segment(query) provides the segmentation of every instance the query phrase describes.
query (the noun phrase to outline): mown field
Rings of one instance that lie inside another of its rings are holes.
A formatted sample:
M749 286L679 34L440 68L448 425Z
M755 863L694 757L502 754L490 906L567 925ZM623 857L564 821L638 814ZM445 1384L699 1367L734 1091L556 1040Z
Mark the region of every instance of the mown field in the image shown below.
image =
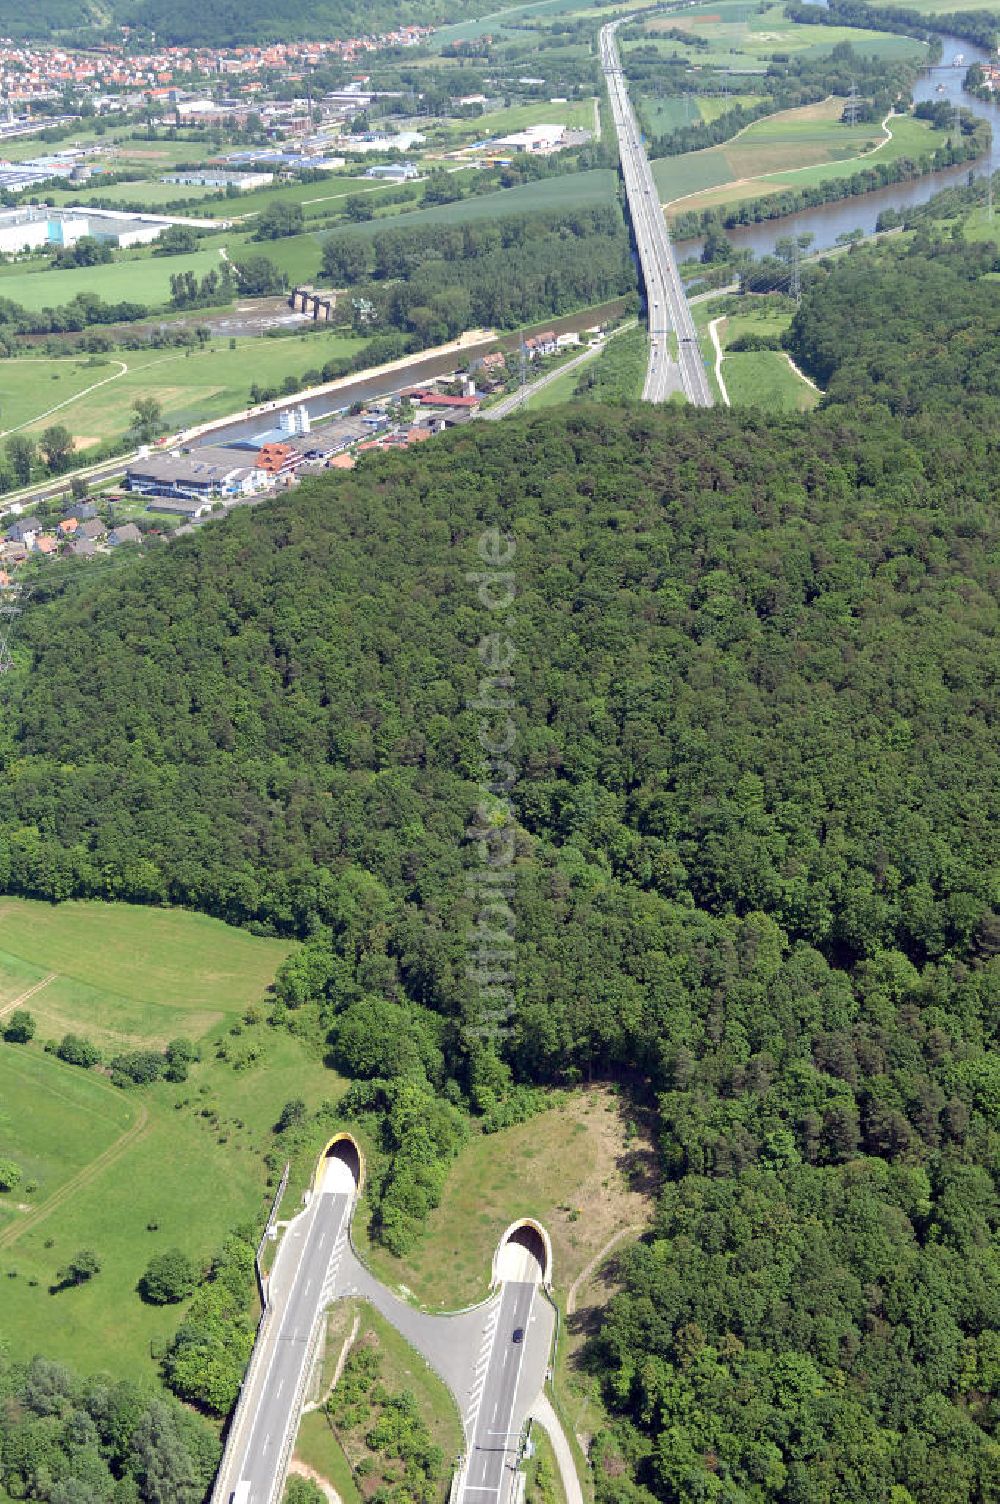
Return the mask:
M99 178L82 191L78 188L74 190L56 190L46 195L55 205L68 204L77 205L109 201L117 205L139 203L145 208L160 209L179 201L198 200L212 197L219 191L212 187L161 182L157 176L147 180L114 184L102 188ZM201 217L201 210L195 209L188 211L196 217ZM239 200L226 202L236 206Z
M165 306L170 296L170 279L173 274L190 272L200 279L210 270L220 270L222 266L218 246L186 255L155 257L149 254L138 254L112 263L68 270L53 270L43 261L36 267L22 262L0 267L0 297L7 298L32 311L64 305L80 293L93 294L107 302L132 301L155 307Z
M347 335L312 332L285 338L238 338L233 349L227 339L214 339L201 348L124 352L122 357L67 357L56 360L10 359L0 361L0 410L4 429L25 428L35 434L53 422L67 425L80 448L125 433L132 424L132 407L138 397L153 396L160 402L166 426L178 428L240 409L248 403L250 386L279 387L285 377L320 370L328 360L356 352L364 343Z
M719 95L698 95L694 94L657 96L648 94L637 97L643 115L655 132L665 133L695 125L701 122L710 123L728 109L754 104L758 96L742 94L731 95L726 98Z
M83 902L54 906L4 898L0 907L0 1009L44 981L24 1005L35 1017L39 1030L31 1045L0 1044L0 1153L22 1165L26 1176L15 1193L0 1197L0 1271L4 1291L0 1335L14 1358L40 1351L84 1369L132 1375L152 1374L151 1351L179 1325L180 1309L146 1307L134 1290L151 1255L177 1245L202 1262L235 1224L262 1214L267 1202L263 1157L283 1103L296 1096L315 1106L339 1092L338 1079L292 1037L261 1022L245 1022L247 1010L258 1009L289 944L254 937L213 920L177 911ZM68 1030L90 1037L108 1050L161 1046L165 1038L188 1034L203 1053L186 1083L120 1090L101 1074L63 1063L42 1047ZM103 1268L88 1285L51 1294L57 1269L81 1246L95 1249Z
M870 162L883 162L932 151L943 139L925 123L908 116L893 117L889 124L891 135L872 124L849 126L838 120L844 103L837 98L765 118L725 145L653 162L654 177L664 202L676 211L699 210L761 196L785 187L802 187L850 176Z
M776 53L798 56L817 56L829 53L839 42L848 41L855 50L866 55L890 58L920 54L926 48L918 39L856 28L800 24L788 21L781 5L776 5L757 13L746 6L721 6L700 8L649 20L647 28L654 40L658 32L676 29L705 38L711 44L707 50L699 48L692 60L703 66L737 67L741 64L763 66ZM665 51L677 50L676 42L664 42Z
M756 351L726 354L722 366L722 373L732 406L758 406L770 412L811 410L819 400L819 396L792 369L785 354L779 351Z

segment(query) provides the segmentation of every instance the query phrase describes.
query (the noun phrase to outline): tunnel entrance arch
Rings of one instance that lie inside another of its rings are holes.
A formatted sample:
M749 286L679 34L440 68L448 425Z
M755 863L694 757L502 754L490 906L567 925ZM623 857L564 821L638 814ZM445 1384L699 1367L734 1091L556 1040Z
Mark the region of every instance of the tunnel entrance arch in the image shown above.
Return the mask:
M360 1192L364 1183L364 1157L357 1142L349 1132L341 1132L331 1138L320 1157L314 1179L314 1191L320 1191L330 1175L335 1173L342 1179L346 1170L350 1174L356 1194Z
M545 1228L533 1218L521 1218L511 1223L504 1232L494 1255L492 1276L494 1285L509 1280L533 1281L550 1287L552 1282L553 1260L551 1240Z

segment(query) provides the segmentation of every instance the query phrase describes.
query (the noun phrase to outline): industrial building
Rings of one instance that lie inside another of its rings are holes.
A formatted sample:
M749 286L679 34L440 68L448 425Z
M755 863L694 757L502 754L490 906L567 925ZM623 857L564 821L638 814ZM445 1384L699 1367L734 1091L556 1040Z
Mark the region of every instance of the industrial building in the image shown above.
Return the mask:
M199 516L209 509L213 498L234 500L254 494L266 485L266 476L255 464L249 464L232 450L219 446L204 446L187 455L154 455L134 461L126 468L126 482L128 489L170 502L193 503L193 507L161 507L151 503L150 510L164 510L188 516Z
M161 177L160 182L185 186L195 186L208 187L224 190L231 187L240 192L246 192L271 186L274 180L272 172L239 172L208 168L170 173Z
M172 220L155 216L68 206L58 207L31 206L0 211L0 252L10 254L47 247L69 247L85 236L89 236L121 248L154 242Z

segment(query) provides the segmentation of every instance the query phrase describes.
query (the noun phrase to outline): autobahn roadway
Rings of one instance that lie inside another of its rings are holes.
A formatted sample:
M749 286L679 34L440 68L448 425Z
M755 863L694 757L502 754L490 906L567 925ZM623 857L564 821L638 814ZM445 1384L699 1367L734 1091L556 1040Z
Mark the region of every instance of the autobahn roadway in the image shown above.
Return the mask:
M324 1178L307 1211L290 1226L282 1243L272 1280L283 1278L284 1288L275 1317L276 1326L264 1339L263 1361L247 1375L252 1388L238 1412L242 1427L226 1459L225 1478L221 1476L213 1497L227 1504L234 1495L244 1504L274 1504L280 1493L297 1428L323 1312L331 1299L339 1261L345 1247L355 1188L351 1175L339 1161L328 1161Z
M530 1322L537 1289L536 1280L505 1281L486 1357L485 1377L474 1421L466 1466L457 1493L456 1504L509 1504L515 1495L524 1411L535 1395L521 1390L523 1364L530 1345ZM520 1332L520 1339L515 1343L514 1332Z
M700 345L681 280L655 184L622 71L615 32L625 18L606 24L600 31L601 59L618 140L623 174L647 301L650 353L643 393L644 400L660 403L679 391L694 405L712 406L713 400ZM670 335L676 335L678 352L675 360Z

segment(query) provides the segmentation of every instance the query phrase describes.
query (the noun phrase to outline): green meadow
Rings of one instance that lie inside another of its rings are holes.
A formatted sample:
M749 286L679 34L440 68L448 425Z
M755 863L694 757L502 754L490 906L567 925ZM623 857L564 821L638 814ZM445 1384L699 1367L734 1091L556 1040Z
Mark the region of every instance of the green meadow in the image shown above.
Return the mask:
M156 306L166 305L170 295L170 279L173 274L190 271L200 279L210 270L220 270L222 266L219 248L200 250L188 255L153 257L147 253L128 256L113 263L67 270L53 270L44 261L37 267L23 261L0 267L0 297L9 299L32 311L64 305L80 293L93 294L110 303L125 300Z
M272 1127L286 1101L300 1096L313 1108L339 1094L340 1082L300 1041L262 1021L267 990L291 943L251 936L217 921L179 911L85 902L53 906L4 898L0 913L0 1009L40 982L44 984L23 1004L37 1019L37 1037L28 1045L0 1043L0 1154L20 1164L25 1177L14 1192L0 1196L0 1276L3 1280L0 1339L17 1359L39 1351L85 1370L136 1376L154 1373L153 1355L179 1324L183 1309L144 1306L134 1287L153 1254L177 1245L204 1263L233 1226L267 1212L265 1153L273 1142ZM202 1053L186 1082L120 1090L100 1072L67 1065L43 1047L69 1030L90 1037L109 1055L119 1048L161 1047L165 1039L187 1034ZM81 1246L94 1249L103 1267L88 1285L51 1293L58 1268Z
M237 338L233 349L228 339L215 339L189 349L151 349L101 357L98 361L74 356L44 361L17 358L0 361L0 412L3 429L24 428L36 435L52 422L66 425L82 449L127 432L132 424L132 406L139 397L154 396L161 405L165 426L176 429L242 409L248 402L251 383L279 389L286 377L321 371L327 361L356 352L364 343L348 334L309 330L298 335L278 338Z

